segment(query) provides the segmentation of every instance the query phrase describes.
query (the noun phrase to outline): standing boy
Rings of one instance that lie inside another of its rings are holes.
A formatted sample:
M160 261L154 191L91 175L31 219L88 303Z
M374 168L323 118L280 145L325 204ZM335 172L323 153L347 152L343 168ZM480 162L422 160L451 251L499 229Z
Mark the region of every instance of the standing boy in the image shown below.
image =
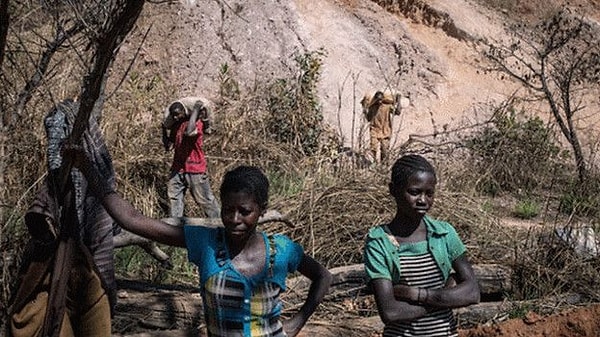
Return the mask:
M185 193L189 189L195 202L202 208L206 216L210 218L220 218L220 208L212 191L207 173L207 163L203 147L203 136L210 133L211 113L208 100L200 97L186 97L171 103L165 111L165 117L163 123L163 145L167 151L173 148L174 155L168 182L168 195L170 202L170 217L182 217L184 212L184 201Z

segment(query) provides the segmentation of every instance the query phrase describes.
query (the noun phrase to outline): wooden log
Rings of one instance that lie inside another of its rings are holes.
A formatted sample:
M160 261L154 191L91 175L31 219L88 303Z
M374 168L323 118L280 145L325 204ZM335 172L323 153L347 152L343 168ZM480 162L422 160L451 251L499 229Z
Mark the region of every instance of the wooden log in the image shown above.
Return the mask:
M201 300L198 293L163 291L153 293L139 293L126 298L120 298L117 307L117 317L113 322L114 330L119 331L119 325L136 325L141 329L147 329L142 333L123 333L113 334L113 337L119 336L140 337L181 336L204 336L198 327L202 326L200 319L202 313ZM453 310L460 328L468 328L477 324L496 323L509 319L510 313L520 308L537 307L543 304L549 308L556 308L560 305L574 305L582 303L585 299L577 294L564 294L559 296L527 301L516 301L512 302L504 301L481 303ZM381 332L384 326L378 315L339 322L334 325L311 320L303 330L306 336L333 336L346 335L341 331L363 331L367 337L372 332ZM123 314L119 312L123 308L127 308L127 312ZM127 313L134 313L124 318ZM129 320L124 323L118 320ZM553 313L549 310L547 314Z
M509 267L497 264L478 264L473 266L474 272L480 286L481 295L492 295L509 293L511 289L511 279L512 271ZM332 288L340 288L344 287L351 288L366 286L366 276L363 263L329 269L333 276ZM300 291L305 290L310 285L310 281L304 277L297 277L289 280L287 286L292 289ZM368 293L368 289L362 289Z
M113 328L116 332L133 328L133 330L181 330L186 331L198 325L202 318L202 301L199 293L188 290L159 290L151 288L141 292L131 289L119 292L119 296L116 307L116 315L113 321Z
M515 312L521 310L528 310L527 308L541 307L551 308L555 308L566 305L574 305L584 302L582 295L569 293L542 299L538 299L523 301L507 301L483 302L463 308L459 308L454 310L459 326L468 327L478 324L482 324L494 322L500 322L511 318L511 312ZM551 310L546 313L551 313Z
M177 329L173 330L153 331L130 334L112 334L112 337L203 337L208 336L199 331L192 329Z
M125 230L121 230L121 232L113 238L113 244L115 248L119 248L133 245L137 245L141 248L152 257L161 263L165 268L171 269L172 266L169 260L170 256L157 246L155 242L130 232Z
M364 271L364 265L360 264L356 264L352 265L344 266L330 269L329 270L333 277L331 285L331 288L351 288L362 287L366 285L366 275ZM288 279L286 286L289 291L295 291L299 292L306 291L310 285L311 281L307 278L303 276L300 276Z
M117 303L116 314L113 324L114 332L121 333L112 336L128 336L147 337L170 336L203 336L199 331L203 325L202 310L202 300L196 288L192 287L162 286L157 288L147 284L140 285L135 282L127 285L121 281L120 289L125 289L129 294L120 296ZM584 302L585 298L577 294L563 294L558 296L526 301L505 301L485 302L454 310L459 326L463 328L468 328L474 325L503 321L509 318L511 313L516 311L534 307L539 308L548 308L548 314L554 308L567 305L575 305ZM329 330L312 319L302 332L314 332L318 336L335 336L335 330L339 333L342 328L352 331L364 331L367 336L373 331L378 332L382 331L383 324L377 315L369 317L346 320L334 330ZM334 283L345 286L344 279L352 280L361 274L355 266L350 266L331 269L335 272ZM127 334L126 329L133 332Z
M476 264L472 266L479 284L481 294L483 295L502 294L512 292L512 287L511 281L512 275L512 270L510 267L498 264Z

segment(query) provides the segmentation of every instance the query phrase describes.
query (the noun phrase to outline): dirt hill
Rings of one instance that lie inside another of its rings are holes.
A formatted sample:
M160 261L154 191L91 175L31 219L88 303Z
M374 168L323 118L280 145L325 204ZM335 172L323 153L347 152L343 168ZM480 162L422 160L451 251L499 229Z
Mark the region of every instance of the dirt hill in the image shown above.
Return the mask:
M183 0L156 4L148 3L138 28L138 35L150 29L137 66L141 72L158 72L179 90L172 94L178 96L200 93L211 98L218 97L219 71L225 64L242 87L251 87L255 82L282 76L292 66L294 54L321 50L325 52L319 89L325 120L343 135L346 144L358 148L353 138L364 124L358 103L364 93L382 89L391 89L410 99L410 105L394 120L395 144L402 143L411 134L430 134L485 118L485 111L479 107L503 101L518 88L494 74L481 72L481 57L475 50L478 39L497 40L506 35L505 25L515 19L531 20L561 6L562 1L505 2L507 9L490 9L477 0L457 0L450 2L438 0L394 1L346 0L324 0L317 3L308 0L235 2ZM580 0L569 4L574 8L589 8L588 14L597 19L600 5L592 1ZM131 58L136 45L126 44L120 57Z
M199 93L214 98L218 96L219 70L225 63L242 87L251 87L255 82L284 75L292 65L294 54L324 50L320 95L326 121L340 131L348 145L363 124L358 103L364 93L380 89L390 89L410 98L410 104L394 122L397 142L405 141L409 134L428 134L480 117L472 115L478 104L503 101L515 89L493 75L485 75L477 69L480 59L473 47L476 39L502 36L506 17L468 0L455 0L450 6L444 1L399 1L385 9L372 0L319 1L318 5L308 0L286 1L263 1L235 3L186 1L169 4L148 4L132 41L138 43L140 35L150 29L136 66L141 73L159 72L164 79L180 89L172 95L180 96ZM133 43L124 46L119 57L129 60L138 46Z

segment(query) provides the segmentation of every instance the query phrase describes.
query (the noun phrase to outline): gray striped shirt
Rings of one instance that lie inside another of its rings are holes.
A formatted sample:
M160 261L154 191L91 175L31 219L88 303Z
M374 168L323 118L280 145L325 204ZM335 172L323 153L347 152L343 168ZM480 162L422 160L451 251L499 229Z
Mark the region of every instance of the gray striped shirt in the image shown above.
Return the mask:
M400 260L401 272L400 283L408 286L429 289L437 289L442 288L445 284L441 271L436 264L434 259L428 250L426 241L412 243L404 243L400 245ZM441 309L409 322L396 322L385 326L383 336L385 337L416 336L439 337L457 336L457 328L455 319L451 309Z

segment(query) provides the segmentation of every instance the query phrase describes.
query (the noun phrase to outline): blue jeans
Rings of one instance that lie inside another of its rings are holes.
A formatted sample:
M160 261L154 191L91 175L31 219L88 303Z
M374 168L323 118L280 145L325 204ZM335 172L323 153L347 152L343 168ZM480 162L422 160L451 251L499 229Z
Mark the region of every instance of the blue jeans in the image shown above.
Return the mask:
M204 212L205 217L212 218L220 218L220 207L211 189L207 174L203 173L197 174L172 172L169 179L167 192L170 202L170 217L182 217L184 212L184 199L186 191L189 189L195 202L201 207Z

